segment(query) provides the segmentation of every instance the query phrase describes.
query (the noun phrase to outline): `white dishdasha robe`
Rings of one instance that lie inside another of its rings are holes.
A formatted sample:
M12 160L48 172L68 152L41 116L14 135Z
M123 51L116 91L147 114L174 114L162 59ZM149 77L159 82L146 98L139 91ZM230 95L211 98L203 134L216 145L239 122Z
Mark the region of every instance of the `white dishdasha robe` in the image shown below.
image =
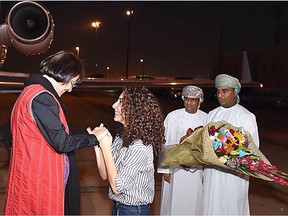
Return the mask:
M249 177L240 174L236 174L235 172L231 173L224 169L213 167L204 167L203 188L203 215L250 215L250 212L248 199ZM207 123L225 120L227 122L237 127L242 127L251 134L253 140L256 146L259 148L259 140L258 129L255 115L239 104L237 104L229 108L220 107L216 108L208 113Z
M158 173L172 173L172 176L170 184L162 179L162 187L161 198L160 215L197 215L201 214L202 210L202 182L203 170L201 166L200 169L192 169L188 170L182 169L177 169L173 171L168 169L158 168ZM198 111L194 114L190 114L185 111L185 108L183 108L170 112L165 119L164 123L165 129L165 137L166 141L165 146L179 143L181 137L185 135L188 128L194 129L199 126L204 126L206 122L207 113L204 112L198 109Z

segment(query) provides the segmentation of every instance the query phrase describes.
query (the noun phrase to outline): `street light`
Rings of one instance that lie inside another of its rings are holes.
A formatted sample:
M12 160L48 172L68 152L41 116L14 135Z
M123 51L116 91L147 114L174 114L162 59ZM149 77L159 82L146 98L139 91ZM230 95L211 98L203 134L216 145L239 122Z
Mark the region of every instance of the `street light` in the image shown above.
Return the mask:
M108 79L109 77L110 73L109 75L110 69L110 67L108 66L106 67L107 71L107 75L106 75Z
M96 65L96 74L97 72L97 68L98 64L97 66L98 58L98 49L97 34L99 27L100 29L101 22L99 20L93 21L91 24L92 27L95 28L95 39L96 39L94 43L94 47L93 45L92 48L93 50L93 46L95 50L94 53L94 57L96 60L95 59Z
M142 75L144 75L144 59L140 59L140 63L142 64Z
M126 64L126 79L128 79L129 62L129 57L130 41L130 26L131 18L133 14L133 9L132 11L128 10L127 9L126 14L128 17L128 24L127 39L127 49Z
M100 29L101 22L99 21L93 21L91 25L94 29L95 27L96 37L97 39L97 31L99 27Z
M97 73L98 69L97 71L98 67L98 64L96 62L95 67L96 67L95 71L96 75Z
M76 49L76 55L79 59L80 53L80 48L78 46L74 49Z

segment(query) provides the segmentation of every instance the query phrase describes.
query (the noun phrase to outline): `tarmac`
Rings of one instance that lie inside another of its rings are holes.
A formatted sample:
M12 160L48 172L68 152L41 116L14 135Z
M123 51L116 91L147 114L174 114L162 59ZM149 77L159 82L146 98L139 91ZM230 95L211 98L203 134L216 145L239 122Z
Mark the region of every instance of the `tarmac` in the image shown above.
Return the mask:
M101 179L96 164L94 152L92 148L84 148L77 151L77 155L80 173L81 195L81 215L111 215L112 207L112 203L108 196L108 182ZM267 182L253 178L250 178L250 191L249 195L251 214L254 215L288 215L288 190L282 186L276 185L275 183ZM3 214L5 198L5 190L8 174L8 155L6 149L0 146L0 214ZM154 201L151 206L151 211L153 215L159 215L160 200L161 194L161 175L156 173L155 175L156 183L156 191ZM284 153L284 149L282 149L282 153ZM287 153L286 149L285 155Z
M102 180L97 169L94 151L93 147L80 149L76 151L79 166L81 190L81 215L111 215L112 203L108 196L108 182ZM286 110L254 110L258 120L260 139L260 149L270 161L274 165L275 165L281 170L288 172L288 151L287 132L288 114ZM268 182L254 178L250 178L249 198L251 215L288 215L288 187L284 187L273 182ZM111 109L111 105L115 98L108 102L109 106L102 106L105 103L102 100L93 98L82 98L78 96L71 95L65 98L65 105L70 108L68 117L72 129L75 129L76 125L80 125L81 128L86 128L87 124L82 123L88 121L89 126L89 121L96 122L90 114L95 112L100 115L96 116L101 123L103 118L107 118L107 115L112 116L111 112L105 115L106 117L102 115L107 108ZM0 216L3 212L5 199L6 181L7 183L9 161L7 151L0 142ZM161 175L155 172L155 185L156 191L154 201L151 206L152 215L159 215L161 188ZM5 121L4 116L9 111L0 103L1 115L1 122ZM93 104L96 99L100 110L89 110L88 103L95 109L96 104ZM77 120L75 116L79 116L80 109L82 110L81 117L81 121ZM114 122L111 117L111 123L107 122L107 129ZM76 108L75 103L75 96L80 104ZM1 95L2 101L6 98ZM173 108L166 108L166 111ZM14 99L10 100L12 104ZM73 110L69 107L75 107Z
M77 151L77 155L80 175L81 197L81 215L111 215L112 209L112 203L108 196L108 182L101 179L96 165L95 156L93 148L84 148ZM3 213L5 198L5 194L6 184L8 176L8 155L6 150L2 145L0 148L0 210L0 214L4 214ZM161 192L161 176L158 174L156 174L156 192L154 201L151 206L151 210L154 215L159 214L159 207Z

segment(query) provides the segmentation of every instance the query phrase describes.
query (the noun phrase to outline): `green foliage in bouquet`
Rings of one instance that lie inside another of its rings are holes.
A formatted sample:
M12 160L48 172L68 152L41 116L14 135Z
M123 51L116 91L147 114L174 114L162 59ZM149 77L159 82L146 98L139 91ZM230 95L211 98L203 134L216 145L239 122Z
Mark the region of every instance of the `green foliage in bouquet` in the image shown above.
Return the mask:
M250 134L242 128L235 127L224 121L212 122L202 128L196 130L180 144L176 144L165 147L161 154L162 154L161 163L160 161L162 167L167 167L174 169L181 166L184 167L191 167L204 164L205 165L211 165L228 169L244 174L269 181L274 181L282 185L288 185L288 175L270 164L270 163L263 153L258 149L254 143Z

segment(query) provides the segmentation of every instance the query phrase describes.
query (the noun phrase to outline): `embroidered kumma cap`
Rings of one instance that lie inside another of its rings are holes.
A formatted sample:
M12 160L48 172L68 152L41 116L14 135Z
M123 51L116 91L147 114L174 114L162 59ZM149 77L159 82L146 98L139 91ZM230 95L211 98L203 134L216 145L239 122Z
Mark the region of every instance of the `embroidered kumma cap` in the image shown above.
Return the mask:
M200 99L200 103L202 103L204 100L204 94L201 88L200 88L196 86L190 85L185 87L184 87L182 91L182 98L186 97L189 98L198 98Z

